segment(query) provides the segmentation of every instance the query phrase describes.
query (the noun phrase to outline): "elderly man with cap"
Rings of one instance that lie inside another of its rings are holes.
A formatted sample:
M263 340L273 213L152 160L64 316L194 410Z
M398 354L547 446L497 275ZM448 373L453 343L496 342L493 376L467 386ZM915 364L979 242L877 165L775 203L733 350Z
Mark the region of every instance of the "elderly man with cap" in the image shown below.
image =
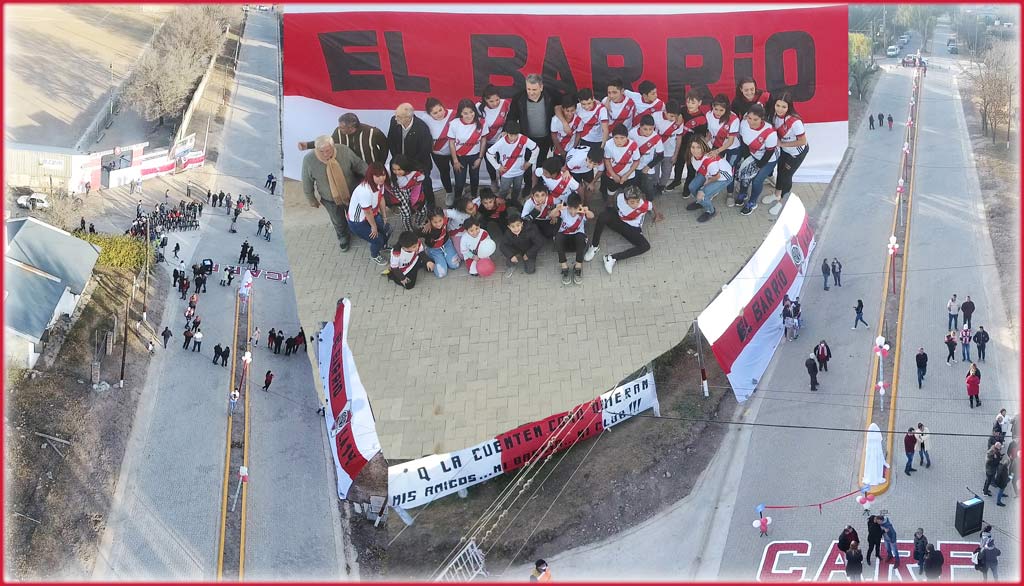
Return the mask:
M338 125L331 136L334 143L346 146L360 159L367 164L377 162L384 164L387 158L387 139L381 130L367 124L362 124L355 113L345 113L338 118ZM314 141L304 142L300 141L298 145L300 151L314 148Z
M414 115L414 107L408 103L403 103L396 108L395 114L391 119L387 139L388 149L393 158L403 154L411 159L425 177L423 185L423 190L428 208L436 207L434 191L431 178L431 173L433 166L431 155L433 141L431 138L430 129L424 121Z
M341 250L347 252L350 242L350 232L345 212L350 201L351 191L358 184L355 177L364 175L368 164L360 159L346 146L334 143L329 136L323 135L314 140L314 150L303 157L301 175L304 194L312 207L324 207L335 229Z

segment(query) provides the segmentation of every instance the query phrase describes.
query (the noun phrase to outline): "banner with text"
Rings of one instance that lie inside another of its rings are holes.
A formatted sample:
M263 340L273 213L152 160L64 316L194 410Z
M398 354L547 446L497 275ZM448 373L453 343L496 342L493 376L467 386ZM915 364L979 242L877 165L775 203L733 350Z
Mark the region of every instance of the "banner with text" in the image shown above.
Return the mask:
M736 80L749 76L775 95L788 91L806 124L811 153L798 172L797 181L830 181L847 146L847 6L749 5L630 6L626 14L602 5L548 5L510 8L497 5L415 8L403 4L399 12L384 8L364 9L339 5L286 5L284 14L283 107L283 137L286 177L298 178L303 154L293 145L333 131L340 113L355 112L362 121L387 131L395 106L409 101L421 117L427 97L436 97L451 109L464 97L478 102L484 86L494 83L502 97L509 98L524 88L527 74L541 73L546 86L564 93L592 87L599 98L604 96L606 82L618 77L633 90L642 79L655 82L661 99L683 101L687 91L695 88L734 97Z
M523 467L536 457L542 458L565 449L648 409L653 409L656 416L660 414L653 373L647 373L569 411L553 415L543 420L526 424L465 449L445 454L433 455L391 466L388 470L389 505L406 509L416 507L503 474Z
M348 332L350 303L347 298L338 304L334 321L325 325L318 335L318 365L327 407L325 414L333 458L336 466L339 498L345 499L352 484L367 462L381 450L368 398L356 368L353 356L348 344Z
M698 317L698 327L711 345L712 352L729 380L738 401L744 402L755 389L784 333L783 319L781 315L784 296L794 299L799 296L811 253L815 246L814 234L802 201L794 193L789 198L779 217L754 255L704 311Z

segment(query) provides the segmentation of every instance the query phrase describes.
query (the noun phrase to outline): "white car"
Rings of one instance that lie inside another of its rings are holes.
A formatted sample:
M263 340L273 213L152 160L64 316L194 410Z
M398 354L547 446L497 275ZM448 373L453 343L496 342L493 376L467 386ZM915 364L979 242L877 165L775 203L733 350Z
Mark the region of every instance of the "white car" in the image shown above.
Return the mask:
M898 47L894 45L888 47L886 53L887 57L894 57L898 56L899 52L899 47Z
M17 198L16 202L19 207L26 209L45 209L50 207L45 194L39 193L33 193L29 195L23 195Z

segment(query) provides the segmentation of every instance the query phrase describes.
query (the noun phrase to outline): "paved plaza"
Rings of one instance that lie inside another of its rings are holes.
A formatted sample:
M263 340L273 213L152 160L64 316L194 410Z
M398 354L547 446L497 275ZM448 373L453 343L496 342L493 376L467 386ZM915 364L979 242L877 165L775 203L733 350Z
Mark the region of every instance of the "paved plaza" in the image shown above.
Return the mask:
M382 268L370 261L367 244L354 236L351 251L341 254L325 211L308 206L299 182L285 182L285 234L300 314L305 323L329 319L339 296L352 298L351 345L373 407L384 454L390 459L407 459L459 449L523 424L573 407L615 386L621 379L680 342L698 314L758 247L773 222L765 205L746 218L720 201L718 216L706 224L696 223L697 212L687 212L678 192L670 192L654 203L666 216L664 222L644 227L654 247L650 253L617 264L613 275L606 274L598 258L585 266L583 286L561 286L556 255L549 245L539 256L537 274L505 276L505 262L496 255L497 272L488 278L470 278L463 267L440 280L425 272L412 291L405 291L380 275ZM795 191L813 211L827 186L823 184L797 184ZM602 252L624 250L625 242L609 230L601 243Z

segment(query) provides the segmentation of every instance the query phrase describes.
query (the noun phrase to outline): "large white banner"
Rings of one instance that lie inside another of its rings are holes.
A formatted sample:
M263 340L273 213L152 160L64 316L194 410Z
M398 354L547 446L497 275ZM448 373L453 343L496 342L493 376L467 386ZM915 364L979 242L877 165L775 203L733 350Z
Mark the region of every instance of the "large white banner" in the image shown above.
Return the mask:
M529 423L467 448L445 454L433 455L391 466L388 471L388 489L390 506L406 509L419 506L524 466L539 454L543 457L571 446L644 411L651 409L657 417L660 413L653 373L647 373L567 412L557 414L540 421ZM553 437L552 447L544 448Z
M810 226L804 205L797 195L791 195L777 221L753 256L708 307L698 316L698 326L711 345L712 351L729 380L738 401L744 402L755 389L784 333L784 326L781 314L784 296L794 299L799 296L815 243L814 233Z
M325 416L332 454L336 466L339 498L345 499L353 482L367 462L380 451L380 444L366 391L359 376L347 339L350 309L350 301L346 298L338 305L334 322L327 323L319 333L318 352L319 370L326 403Z

